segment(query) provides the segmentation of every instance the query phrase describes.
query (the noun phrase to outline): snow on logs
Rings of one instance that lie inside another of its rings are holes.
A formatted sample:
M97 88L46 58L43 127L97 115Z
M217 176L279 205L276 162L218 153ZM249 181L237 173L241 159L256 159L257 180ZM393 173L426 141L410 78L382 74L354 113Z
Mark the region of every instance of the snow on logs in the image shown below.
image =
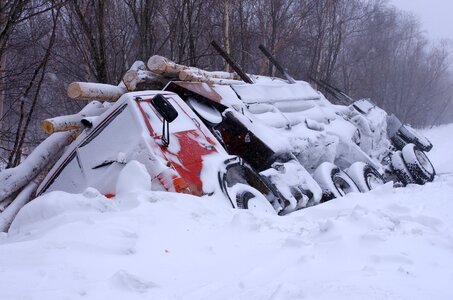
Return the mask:
M14 193L18 191L33 180L48 164L59 158L59 152L67 145L74 140L78 132L74 130L70 131L54 133L50 136L34 149L34 150L21 164L14 168L5 169L0 172L0 203Z
M235 73L221 72L220 71L214 72L207 71L193 67L190 67L183 65L178 64L162 56L154 55L148 60L147 64L148 68L151 72L172 78L177 78L183 81L190 81L211 83L218 84L234 84L243 83L240 79Z
M107 84L84 82L74 82L69 85L67 89L68 98L79 100L86 100L115 101L129 91L135 91L140 83L155 83L158 85L164 85L168 82L168 78L192 82L203 82L211 84L220 84L224 85L235 84L243 84L237 74L225 72L211 72L196 68L178 64L162 56L154 55L148 60L147 64L148 70L143 62L137 61L131 66L130 70L126 72L120 85L116 86Z
M126 87L128 91L135 91L138 85L142 83L150 83L154 82L163 84L167 83L168 80L165 79L161 76L150 71L146 70L140 70L142 69L136 70L132 69L128 71L127 71L123 77L123 82Z
M93 100L95 99L103 101L108 101L113 102L120 98L123 94L127 93L126 87L120 86L116 86L107 84L84 82L73 82L68 86L67 90L67 94L71 99L82 100Z
M44 120L41 124L41 128L46 134L50 134L61 131L66 131L74 129L78 129L82 127L82 119L89 117L98 116L107 110L109 106L102 103L98 101L92 101L85 106L79 113L70 115L56 117Z

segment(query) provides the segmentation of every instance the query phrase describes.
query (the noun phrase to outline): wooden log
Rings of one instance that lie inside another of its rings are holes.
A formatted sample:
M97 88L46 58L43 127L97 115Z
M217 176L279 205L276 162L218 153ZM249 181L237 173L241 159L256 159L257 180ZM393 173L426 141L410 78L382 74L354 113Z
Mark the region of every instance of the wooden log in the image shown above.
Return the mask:
M244 82L239 80L227 79L222 78L208 77L201 75L197 73L192 73L185 75L183 75L186 80L182 81L197 82L206 83L211 85L215 84L220 85L231 85L244 84ZM181 74L187 71L184 71L179 74Z
M193 67L186 66L177 64L174 62L162 56L154 55L148 61L147 65L150 71L154 73L160 74L167 77L174 78L178 78L183 81L209 82L210 79L235 80L239 80L240 78L236 73L220 72L212 72ZM204 77L206 79L201 79Z
M79 132L73 129L72 131L58 132L51 135L33 150L33 151L21 164L14 168L6 169L0 171L0 202L4 200L11 195L22 188L29 183L52 161L58 160L58 155L66 145L67 145L76 138Z
M185 81L189 81L198 80L198 78L203 77L207 79L214 79L235 80L240 80L240 78L234 73L223 72L219 71L213 72L191 67L191 68L183 70L179 73L179 79Z
M7 197L7 198L0 202L0 213L4 211L15 198L17 196L16 193L15 193L11 195Z
M82 127L81 120L86 117L98 116L107 110L109 107L98 101L92 101L85 106L79 113L70 115L56 117L47 119L41 122L41 129L47 134L51 134L55 132L72 130L73 129L78 129Z
M122 81L126 87L128 91L134 91L136 90L138 85L144 83L148 83L165 84L169 81L168 80L161 76L150 71L146 70L128 70L123 77L123 81Z
M154 55L149 58L149 59L147 63L148 69L154 73L160 74L171 77L178 77L180 71L184 70L189 68L189 67L182 65L177 64L174 62L164 57L158 55Z
M134 71L142 70L146 70L146 64L142 61L135 61L132 65L129 70L136 70Z
M6 232L9 228L12 222L19 211L25 204L31 200L32 196L38 187L38 183L32 180L16 197L12 202L0 215L0 232Z
M91 100L114 101L118 100L123 94L127 93L126 89L120 86L116 86L107 84L96 83L82 82L74 82L69 85L67 90L67 94L71 99L84 100Z

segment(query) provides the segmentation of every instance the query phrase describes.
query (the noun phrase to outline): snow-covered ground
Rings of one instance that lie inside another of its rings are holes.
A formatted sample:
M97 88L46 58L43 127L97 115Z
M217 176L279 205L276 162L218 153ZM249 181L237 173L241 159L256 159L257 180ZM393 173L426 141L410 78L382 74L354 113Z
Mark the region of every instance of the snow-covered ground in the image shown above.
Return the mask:
M108 200L92 189L78 195L54 192L33 201L20 212L9 233L0 237L0 300L55 299L128 299L412 299L453 299L453 159L451 155L453 124L426 131L435 146L429 154L439 173L434 182L427 185L393 189L388 184L367 194L355 194L282 217L232 209L216 199L147 191L147 181L139 164L129 164L119 179L116 198ZM131 173L142 180L130 181Z

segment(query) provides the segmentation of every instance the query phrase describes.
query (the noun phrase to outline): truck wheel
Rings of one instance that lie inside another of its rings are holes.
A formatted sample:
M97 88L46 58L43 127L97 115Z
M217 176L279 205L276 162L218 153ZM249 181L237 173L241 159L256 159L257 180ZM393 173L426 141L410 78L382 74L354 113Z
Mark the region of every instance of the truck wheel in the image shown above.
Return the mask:
M408 142L406 143L412 143L416 145L417 147L423 151L429 152L432 148L433 146L431 142L424 136L408 125L404 125L400 128L399 133L402 137L404 139Z
M334 198L338 198L352 192L360 192L357 186L354 182L344 171L340 170L337 166L333 164L328 162L324 162L314 171L313 177L317 182L320 186L323 191L323 197L321 202L325 202Z
M407 168L415 182L419 184L423 184L433 181L435 174L435 170L432 164L424 152L419 149L413 144L408 144L403 148L402 153L402 157L405 163Z
M220 170L218 174L219 181L222 192L231 203L234 208L259 210L266 211L276 213L278 208L274 208L274 204L279 207L279 200L276 196L275 192L269 184L257 173L248 165L243 162L239 157L234 157L224 162L226 166Z
M372 166L366 163L362 162L355 162L350 166L346 172L349 176L355 183L361 192L366 192L384 184L385 181L382 175Z
M259 192L255 189L249 186L241 185L243 184L239 184L232 189L237 191L235 197L238 208L245 209L267 213L275 214L276 212L275 210L268 200Z
M402 157L401 151L396 151L391 157L391 164L394 175L396 175L397 179L405 186L407 185L415 182L404 161Z

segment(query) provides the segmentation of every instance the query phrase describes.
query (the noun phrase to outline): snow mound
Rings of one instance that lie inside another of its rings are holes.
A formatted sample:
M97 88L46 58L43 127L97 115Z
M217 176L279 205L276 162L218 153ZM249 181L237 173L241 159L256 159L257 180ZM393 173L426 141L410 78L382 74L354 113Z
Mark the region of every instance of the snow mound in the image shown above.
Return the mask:
M144 165L135 160L128 162L126 166L122 169L118 177L116 187L116 192L119 196L130 193L137 193L151 191L151 178Z

